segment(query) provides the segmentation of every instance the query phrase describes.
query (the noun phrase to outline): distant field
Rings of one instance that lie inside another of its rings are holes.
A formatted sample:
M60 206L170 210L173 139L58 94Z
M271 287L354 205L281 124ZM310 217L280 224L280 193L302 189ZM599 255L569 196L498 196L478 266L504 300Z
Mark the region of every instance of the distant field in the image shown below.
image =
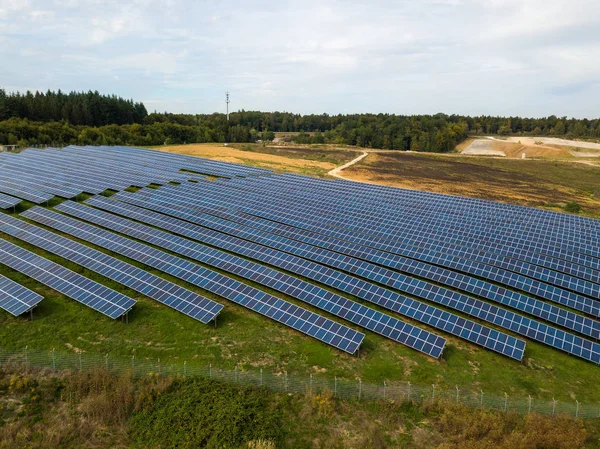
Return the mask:
M297 146L283 147L264 146L260 144L231 144L227 146L220 144L190 144L173 146L155 147L161 151L203 157L233 163L240 163L274 170L278 172L290 172L321 177L337 166L351 160L359 154L358 151L330 149L325 146L312 148L296 147Z
M600 217L600 163L590 162L586 164L576 161L548 160L543 159L527 160L450 155L438 155L407 153L373 153L358 164L343 171L344 178L412 189L417 189L447 194L464 196L524 205L559 210L567 203L576 202L581 205L583 214L594 217Z

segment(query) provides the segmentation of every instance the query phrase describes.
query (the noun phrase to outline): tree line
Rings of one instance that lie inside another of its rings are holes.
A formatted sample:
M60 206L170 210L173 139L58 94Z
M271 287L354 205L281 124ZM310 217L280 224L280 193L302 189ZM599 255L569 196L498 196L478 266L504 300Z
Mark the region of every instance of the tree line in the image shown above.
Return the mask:
M6 120L12 118L22 118L34 121L47 122L64 120L75 125L81 125L94 127L112 124L120 125L138 123L142 123L148 114L143 103L125 99L116 96L102 95L97 91L64 93L60 91L34 92L27 91L24 95L18 92L6 93L5 89L0 89L0 120Z
M154 145L213 142L254 142L258 140L272 140L276 133L289 133L289 139L301 144L326 143L398 150L441 152L451 151L470 134L554 136L572 138L600 138L600 120L578 119L552 116L541 118L448 115L444 114L407 116L390 114L355 114L339 115L317 114L304 115L282 112L239 111L231 114L228 122L224 113L198 114L147 113L144 104L94 92L65 94L61 92L9 94L0 89L0 144L18 144L24 146L38 144L135 145L145 146Z

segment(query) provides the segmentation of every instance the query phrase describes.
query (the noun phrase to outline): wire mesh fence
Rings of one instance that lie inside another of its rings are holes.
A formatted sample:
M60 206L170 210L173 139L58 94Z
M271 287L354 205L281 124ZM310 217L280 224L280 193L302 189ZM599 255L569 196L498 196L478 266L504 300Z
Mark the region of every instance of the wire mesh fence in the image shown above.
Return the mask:
M267 388L279 392L314 396L319 395L329 395L336 398L348 400L385 400L399 402L423 403L427 401L438 401L475 408L487 409L525 414L535 413L554 416L564 414L584 419L600 418L600 404L581 403L577 401L538 400L532 397L487 394L483 391L475 391L458 387L451 389L432 386L414 385L409 382L383 382L379 384L364 382L360 379L351 380L321 375L289 375L285 372L274 373L263 370L222 369L211 365L205 366L190 364L186 361L177 364L145 359L116 357L107 354L103 356L95 354L33 350L26 348L20 351L0 349L0 367L8 365L23 369L30 368L49 368L56 371L82 371L102 368L114 374L131 373L135 376L141 377L151 375L182 377L194 376L210 378L232 384Z

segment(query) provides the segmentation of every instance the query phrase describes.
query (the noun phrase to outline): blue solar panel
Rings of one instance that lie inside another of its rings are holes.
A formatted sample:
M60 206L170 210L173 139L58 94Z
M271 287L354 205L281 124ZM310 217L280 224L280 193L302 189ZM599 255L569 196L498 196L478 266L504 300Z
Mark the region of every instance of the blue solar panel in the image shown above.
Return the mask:
M120 223L102 219L96 215L99 211L74 203L70 202L60 209L109 229L113 229L125 234L200 261L252 280L288 294L373 331L392 339L403 343L408 339L416 335L415 344L417 349L435 357L439 357L445 344L445 340L435 335L393 318L295 278L232 256L210 248L204 247L202 251L188 247L187 250L175 244L176 236L150 229L155 238L148 238L144 232L128 232L129 227L126 220ZM78 221L37 207L36 214L22 214L32 219L65 232L82 237L84 232L91 232L95 229ZM79 213L74 213L73 208L78 209ZM105 213L108 216L118 218Z
M5 209L12 208L19 204L22 200L18 198L11 197L11 196L0 193L0 209Z
M127 313L135 304L134 300L93 281L49 260L30 252L3 239L0 239L0 262L77 301L109 317L115 319Z
M205 324L215 319L222 309L222 305L201 296L159 277L91 248L13 217L0 215L0 231L4 232L69 260L139 292L189 316ZM35 206L21 215L43 223L39 213L46 210Z
M30 188L19 186L18 184L0 181L0 193L8 194L9 195L38 204L44 203L48 201L53 198L53 195L35 190Z
M87 201L91 204L173 232L177 232L231 252L255 259L317 281L383 307L397 312L480 345L520 360L525 346L524 342L459 317L451 313L427 305L337 271L322 266L303 259L213 231L208 230L161 215L110 200L95 198ZM76 203L68 202L58 206L60 210L132 236L200 260L203 245L120 218L84 207ZM282 274L258 264L252 264L240 258L211 250L212 254L220 254L221 265L213 259L207 262L229 271L235 269L233 265L237 262L244 269L253 269L259 282L270 272L276 273L275 279L282 281L279 285L286 286ZM301 288L297 283L301 281L289 276L289 283Z
M7 182L23 187L65 198L73 198L82 193L83 193L83 190L65 186L61 186L37 179L35 180L29 175L14 172L3 166L0 175L0 182Z
M184 280L273 319L333 346L352 354L356 352L364 338L363 334L254 288L188 261L96 227L57 214L63 221L70 220L69 224L76 228L78 238L82 239L148 265ZM47 212L42 209L37 212Z
M0 274L0 308L1 308L15 316L18 316L31 310L44 299L42 296L26 288L6 277Z

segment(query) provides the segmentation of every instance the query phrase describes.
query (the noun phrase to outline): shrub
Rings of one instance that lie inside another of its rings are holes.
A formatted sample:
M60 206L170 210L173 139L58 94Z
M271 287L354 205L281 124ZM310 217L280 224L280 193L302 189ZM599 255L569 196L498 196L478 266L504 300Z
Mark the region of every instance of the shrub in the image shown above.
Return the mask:
M141 447L182 448L235 448L246 446L251 442L264 441L275 444L281 440L281 411L273 395L265 390L239 387L209 380L196 378L176 381L170 390L159 396L152 409L135 414L131 422L133 439Z
M576 214L580 212L581 212L582 208L577 202L569 202L571 203L567 203L564 207L564 210L569 213L573 213Z

